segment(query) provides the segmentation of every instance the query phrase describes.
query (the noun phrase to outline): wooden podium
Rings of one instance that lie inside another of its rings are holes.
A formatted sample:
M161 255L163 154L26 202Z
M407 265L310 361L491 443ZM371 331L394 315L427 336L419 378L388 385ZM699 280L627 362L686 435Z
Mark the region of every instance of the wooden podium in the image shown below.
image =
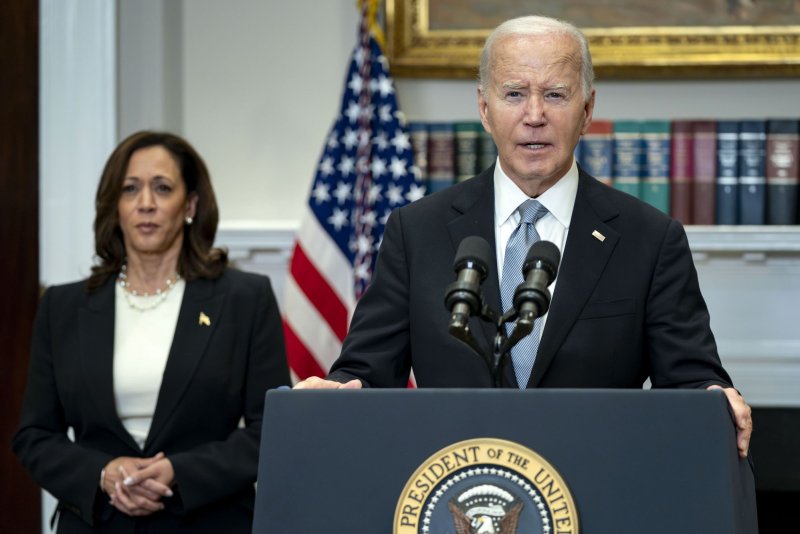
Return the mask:
M734 426L722 391L690 390L366 390L271 391L267 394L261 446L254 533L457 533L457 524L468 532L560 533L747 534L758 532L752 466L737 456ZM571 497L572 510L566 511L557 490Z

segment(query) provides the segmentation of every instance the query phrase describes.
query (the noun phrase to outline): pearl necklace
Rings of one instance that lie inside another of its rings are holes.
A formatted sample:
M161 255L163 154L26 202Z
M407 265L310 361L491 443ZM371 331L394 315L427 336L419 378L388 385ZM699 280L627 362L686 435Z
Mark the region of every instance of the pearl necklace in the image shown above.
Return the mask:
M181 276L177 273L165 280L166 288L163 289L159 288L152 294L145 292L140 293L131 287L128 281L127 270L127 264L123 264L121 270L118 275L117 282L120 287L123 291L127 304L133 309L140 311L147 311L155 308L165 301L169 293L174 287L177 282L181 280Z

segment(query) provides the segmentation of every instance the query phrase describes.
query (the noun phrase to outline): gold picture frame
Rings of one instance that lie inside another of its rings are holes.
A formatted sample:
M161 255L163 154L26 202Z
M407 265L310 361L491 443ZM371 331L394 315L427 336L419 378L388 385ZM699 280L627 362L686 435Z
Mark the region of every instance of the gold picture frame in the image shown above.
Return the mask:
M600 79L761 77L800 77L800 1L792 9L799 10L796 19L789 17L789 25L645 26L582 27L590 43L596 75ZM430 4L441 0L386 0L387 53L394 76L416 78L477 78L477 66L483 42L497 21L487 21L486 28L476 27L474 10L470 12L472 27L458 27L457 12L452 6L460 4L464 13L474 3L469 0L446 0L449 26L446 30L432 27ZM497 13L513 12L522 3L512 0L491 0ZM551 2L539 2L563 10L573 1ZM726 3L718 0L715 5ZM727 0L727 6L735 1Z

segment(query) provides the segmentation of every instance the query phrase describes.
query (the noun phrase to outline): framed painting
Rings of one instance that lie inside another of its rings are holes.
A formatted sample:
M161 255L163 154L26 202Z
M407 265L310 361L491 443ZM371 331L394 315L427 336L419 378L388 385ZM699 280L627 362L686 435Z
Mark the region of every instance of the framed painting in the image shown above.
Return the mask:
M540 14L568 20L582 29L589 40L598 79L745 77L779 77L800 76L800 0L697 0L673 2L666 0L490 0L386 0L387 47L393 75L402 77L476 78L479 55L484 41L491 29L506 19L529 14Z

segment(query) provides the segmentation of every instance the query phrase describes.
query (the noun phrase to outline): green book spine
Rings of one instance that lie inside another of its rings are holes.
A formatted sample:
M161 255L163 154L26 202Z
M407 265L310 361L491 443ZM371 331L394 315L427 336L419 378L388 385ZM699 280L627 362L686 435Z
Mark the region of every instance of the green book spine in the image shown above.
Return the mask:
M646 120L641 123L641 130L644 154L644 162L642 176L642 199L665 213L670 214L670 152L671 126L668 120Z
M479 133L483 129L482 124L478 121L461 121L453 123L455 160L454 158L456 181L459 182L464 181L476 175L479 171L478 165L479 143Z
M615 120L613 124L613 169L612 184L616 188L638 198L642 198L641 181L642 155L642 141L639 121L625 120Z

